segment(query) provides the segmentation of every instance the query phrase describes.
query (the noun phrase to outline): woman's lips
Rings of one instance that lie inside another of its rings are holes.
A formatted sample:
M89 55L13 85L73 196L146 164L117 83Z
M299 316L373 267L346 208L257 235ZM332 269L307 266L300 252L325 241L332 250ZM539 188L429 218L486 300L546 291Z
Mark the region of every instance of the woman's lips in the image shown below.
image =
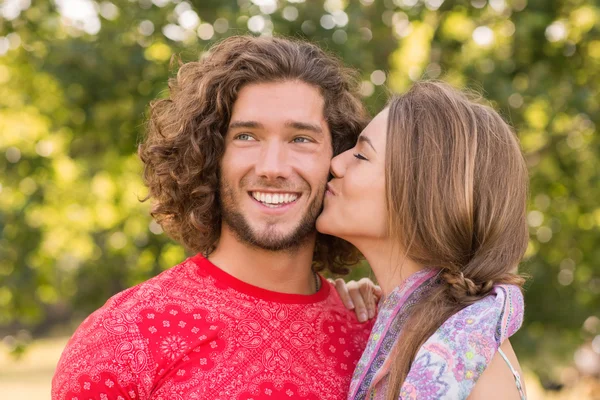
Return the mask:
M327 192L328 192L333 195L336 195L337 193L333 188L331 184L329 183L327 183L326 188Z

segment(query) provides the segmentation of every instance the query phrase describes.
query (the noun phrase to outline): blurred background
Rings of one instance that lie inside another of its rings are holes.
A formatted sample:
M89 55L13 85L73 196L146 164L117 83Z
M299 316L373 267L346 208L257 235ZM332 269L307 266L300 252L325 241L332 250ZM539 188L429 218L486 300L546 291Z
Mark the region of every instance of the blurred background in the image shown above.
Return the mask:
M482 92L517 130L530 169L531 189L528 216L530 243L521 270L532 276L526 287L526 316L524 326L512 341L525 369L530 398L573 399L600 399L600 139L596 128L600 122L600 5L598 1L567 0L169 0L5 0L0 3L0 389L1 398L49 398L50 380L63 345L83 318L117 292L145 280L184 259L185 250L167 238L149 216L149 204L137 201L145 195L136 148L143 135L148 102L167 95L167 79L177 71L169 65L173 54L185 61L197 60L212 43L233 34L284 35L308 39L341 57L347 65L361 70L361 95L373 115L387 102L388 90L403 91L419 78L437 78ZM368 266L360 265L350 275L355 278L369 274Z

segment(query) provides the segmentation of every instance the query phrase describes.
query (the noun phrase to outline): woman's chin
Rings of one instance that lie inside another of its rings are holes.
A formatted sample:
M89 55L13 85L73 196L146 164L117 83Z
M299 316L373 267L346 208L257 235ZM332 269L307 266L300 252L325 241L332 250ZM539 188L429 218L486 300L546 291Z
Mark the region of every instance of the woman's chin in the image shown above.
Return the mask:
M324 215L326 213L323 213L317 218L316 223L316 227L317 231L324 234L331 235L335 236L335 229L331 229L333 228L330 223L330 218L329 220L328 216Z

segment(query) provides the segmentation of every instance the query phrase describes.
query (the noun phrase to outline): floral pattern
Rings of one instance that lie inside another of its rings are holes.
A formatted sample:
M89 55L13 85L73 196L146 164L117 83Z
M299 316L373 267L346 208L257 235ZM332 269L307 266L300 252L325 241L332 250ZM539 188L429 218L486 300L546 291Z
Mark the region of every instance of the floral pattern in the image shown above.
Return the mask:
M400 399L408 400L447 399L466 399L481 375L502 343L519 329L523 321L524 307L522 293L518 287L510 285L497 285L488 296L463 309L448 319L423 345L418 352L400 392ZM390 354L394 344L398 339L410 308L424 296L432 286L437 284L437 271L433 269L425 269L413 275L383 300L377 319L366 347L354 373L348 399L384 399L387 389L391 359Z

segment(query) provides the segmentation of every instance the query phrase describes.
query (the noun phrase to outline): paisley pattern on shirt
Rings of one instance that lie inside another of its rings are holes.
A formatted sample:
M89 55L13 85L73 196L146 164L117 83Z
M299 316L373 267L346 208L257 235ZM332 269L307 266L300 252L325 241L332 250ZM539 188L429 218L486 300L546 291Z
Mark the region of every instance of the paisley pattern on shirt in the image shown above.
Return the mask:
M61 358L53 382L52 399L243 399L340 399L346 396L352 372L366 341L371 324L359 324L353 311L346 310L336 292L326 280L322 279L322 288L317 294L309 296L281 294L260 289L244 283L223 272L201 256L196 256L148 281L115 296L83 322L71 339Z
M417 353L400 393L400 399L466 399L477 381L503 342L520 328L523 319L524 307L522 293L518 287L510 285L497 285L488 296L463 309L448 319L423 345ZM380 345L384 341L398 340L403 325L393 321L403 321L403 315L416 300L427 294L427 290L422 290L435 283L435 270L424 270L412 276L392 293L383 304L366 348L355 372L348 399L384 399L387 390L391 360L389 348Z

